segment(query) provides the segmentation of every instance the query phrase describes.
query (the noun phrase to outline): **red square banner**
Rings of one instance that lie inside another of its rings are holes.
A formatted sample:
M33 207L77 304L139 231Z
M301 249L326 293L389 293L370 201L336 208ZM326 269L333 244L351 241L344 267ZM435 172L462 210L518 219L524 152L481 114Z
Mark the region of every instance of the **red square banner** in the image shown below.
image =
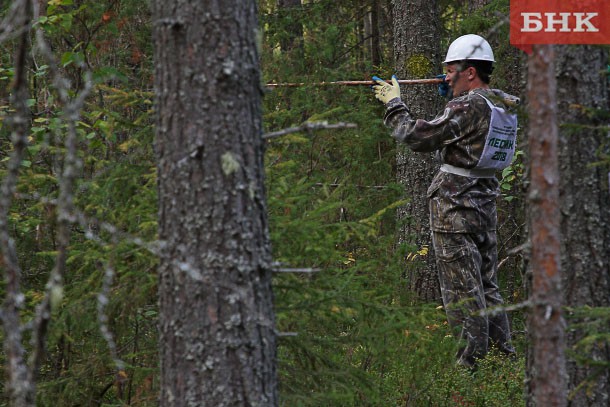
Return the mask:
M534 44L610 44L610 0L510 0L510 41L512 45L526 50Z

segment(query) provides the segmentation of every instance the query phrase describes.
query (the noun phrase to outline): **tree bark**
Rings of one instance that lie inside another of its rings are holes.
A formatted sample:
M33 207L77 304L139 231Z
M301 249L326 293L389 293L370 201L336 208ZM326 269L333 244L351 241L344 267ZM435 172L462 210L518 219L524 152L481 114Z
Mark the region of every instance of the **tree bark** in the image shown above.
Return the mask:
M592 128L596 126L607 126L607 119L597 118L585 109L601 109L607 111L609 102L607 80L603 74L608 60L608 52L601 47L585 46L562 46L558 48L557 65L558 91L558 112L561 119L559 146L562 249L563 291L565 304L572 308L587 307L610 307L610 208L608 201L608 171L606 166L594 166L590 164L600 160L598 153L607 141L608 131ZM567 365L569 377L569 406L608 406L610 389L610 374L607 369L597 368L592 364L580 365L570 358ZM610 361L610 350L607 345L600 344L592 347L590 353L576 352L591 361ZM568 347L572 348L588 334L581 328L568 330ZM582 323L586 321L584 317L569 319L570 324Z
M221 3L213 0L154 0L153 5L154 43L155 49L157 128L156 148L158 163L159 211L159 235L163 245L159 268L161 394L160 406L277 406L276 342L271 283L271 260L264 190L260 70L256 41L258 29L256 0L229 0Z
M529 218L532 223L530 227L532 280L531 309L528 318L528 324L531 343L530 387L535 405L539 407L546 406L566 406L565 337L564 333L565 325L562 309L560 263L560 232L557 147L557 119L554 66L554 52L552 46L535 46L533 55L529 59L528 74L529 151L531 162L531 183L528 197L529 203Z
M419 267L407 267L407 283L410 289L415 292L418 298L424 301L440 301L440 291L429 226L429 212L426 192L439 165L432 154L413 153L399 144L397 152L397 179L405 188L406 195L411 201L399 210L397 215L400 226L398 241L420 249L424 247L428 248L428 255L421 257L424 263ZM393 1L394 52L396 75L402 79L421 78L432 77L437 74L441 73L440 36L441 31L439 6L436 0ZM438 95L435 87L421 85L402 89L403 98L416 118L431 119L440 109L444 101Z
M469 14L470 14L480 9L485 6L489 3L489 0L468 0L467 2L467 6Z

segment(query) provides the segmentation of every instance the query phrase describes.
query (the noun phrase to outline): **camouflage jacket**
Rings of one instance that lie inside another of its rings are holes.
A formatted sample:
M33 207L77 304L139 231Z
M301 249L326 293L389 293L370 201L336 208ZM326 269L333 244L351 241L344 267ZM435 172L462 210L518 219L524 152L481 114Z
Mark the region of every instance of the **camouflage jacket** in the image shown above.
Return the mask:
M518 99L499 90L483 89L475 89L448 102L443 112L430 121L413 118L407 106L399 98L388 102L383 122L393 129L392 137L407 144L413 151L420 152L438 151L442 163L466 169L475 168L483 150L490 123L491 110L484 98L477 94L482 94L495 105L507 109L519 103ZM430 216L431 230L439 232L479 232L496 230L496 199L499 194L499 184L496 178L475 178L439 171L434 178L428 190L428 197L430 201Z

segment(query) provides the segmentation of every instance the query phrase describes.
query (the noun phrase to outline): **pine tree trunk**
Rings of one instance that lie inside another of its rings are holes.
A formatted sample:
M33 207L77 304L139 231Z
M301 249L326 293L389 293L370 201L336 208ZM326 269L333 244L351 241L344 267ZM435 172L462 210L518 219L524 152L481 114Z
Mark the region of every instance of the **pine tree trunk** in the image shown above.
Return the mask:
M381 65L381 55L380 32L380 27L379 29L380 22L379 15L380 7L379 0L372 0L370 5L371 9L370 15L371 21L371 40L370 44L371 52L371 62L374 67Z
M565 341L564 322L562 308L561 283L559 199L558 181L559 175L557 156L557 137L556 85L554 73L554 54L552 46L537 46L529 60L528 75L529 152L531 161L530 170L531 183L528 197L531 247L532 292L530 296L531 308L528 318L528 327L531 343L528 365L528 389L531 393L529 402L539 407L548 406L566 406Z
M159 269L161 389L160 406L277 406L276 349L270 264L270 249L263 180L263 145L261 137L261 99L259 59L256 44L258 25L256 0L229 0L222 2L207 0L154 0L153 15L156 74L158 186L159 190L159 236L163 243Z
M599 151L608 139L607 129L597 130L592 126L607 126L607 120L591 118L585 108L608 110L609 105L607 78L603 75L608 59L607 51L600 47L584 46L560 46L557 59L559 115L561 119L560 146L560 170L561 212L563 288L565 303L570 307L610 307L610 210L608 194L608 167L590 165L600 160ZM570 406L607 406L610 401L610 374L608 370L578 365L574 360L568 360ZM607 346L593 346L590 353L582 356L595 360L609 362L610 350ZM573 348L586 334L582 328L568 329L568 347ZM598 373L597 377L581 388L577 389L589 376ZM569 324L584 323L584 319L569 319Z
M397 179L405 188L406 196L410 199L409 203L398 211L398 220L401 225L398 241L418 249L429 248L427 256L422 257L423 263L420 267L407 267L407 283L410 289L415 292L418 298L425 301L440 301L440 291L430 233L428 201L426 195L427 189L439 165L432 154L413 153L400 144L397 153ZM393 2L394 51L396 75L402 79L429 78L441 73L439 4L434 0L410 0ZM443 99L438 96L436 87L428 85L418 85L403 89L403 98L416 118L431 119L442 107Z

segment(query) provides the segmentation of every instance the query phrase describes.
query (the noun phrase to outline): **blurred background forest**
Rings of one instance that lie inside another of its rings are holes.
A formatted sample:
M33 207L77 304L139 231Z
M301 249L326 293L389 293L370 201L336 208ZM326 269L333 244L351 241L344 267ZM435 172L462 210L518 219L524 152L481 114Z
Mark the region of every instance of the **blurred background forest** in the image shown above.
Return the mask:
M397 209L411 200L396 175L396 146L382 122L383 110L368 87L313 86L264 88L266 82L310 83L341 80L369 80L374 74L388 79L395 71L392 8L390 0L311 0L295 6L288 1L261 0L259 4L265 132L272 132L310 122L353 123L357 128L302 131L268 140L266 155L267 200L274 260L287 268L305 268L302 273L277 273L274 284L278 328L280 396L283 406L523 406L527 333L520 307L509 313L519 358L510 362L491 354L473 376L454 366L455 341L451 336L439 298L424 301L409 288L409 276L429 260L429 247L396 238L402 222L414 221L396 216ZM74 203L83 218L72 226L61 305L54 310L48 334L48 354L40 370L37 400L39 406L156 406L158 394L157 295L156 255L150 250L157 233L156 169L154 152L153 67L150 12L146 2L135 0L42 0L38 22L74 91L84 88L85 71L91 71L94 85L77 123L79 171ZM65 127L46 61L33 53L29 86L32 123L17 189L8 217L23 274L24 316L26 323L41 300L58 251L55 199L59 193L58 176L65 152L63 142ZM508 45L508 1L441 0L442 51L456 36L472 32L487 36L499 61L491 85L520 96L524 89L524 56ZM525 301L525 265L519 248L527 239L524 199L525 154L522 149L513 165L502 173L502 196L500 200L500 274L502 293L508 305ZM5 122L10 112L9 97L15 41L4 41L0 49L0 175L5 175L12 142ZM432 68L435 74L442 74L441 65ZM408 103L411 89L402 89ZM596 331L607 343L608 334ZM99 327L107 326L110 336Z

